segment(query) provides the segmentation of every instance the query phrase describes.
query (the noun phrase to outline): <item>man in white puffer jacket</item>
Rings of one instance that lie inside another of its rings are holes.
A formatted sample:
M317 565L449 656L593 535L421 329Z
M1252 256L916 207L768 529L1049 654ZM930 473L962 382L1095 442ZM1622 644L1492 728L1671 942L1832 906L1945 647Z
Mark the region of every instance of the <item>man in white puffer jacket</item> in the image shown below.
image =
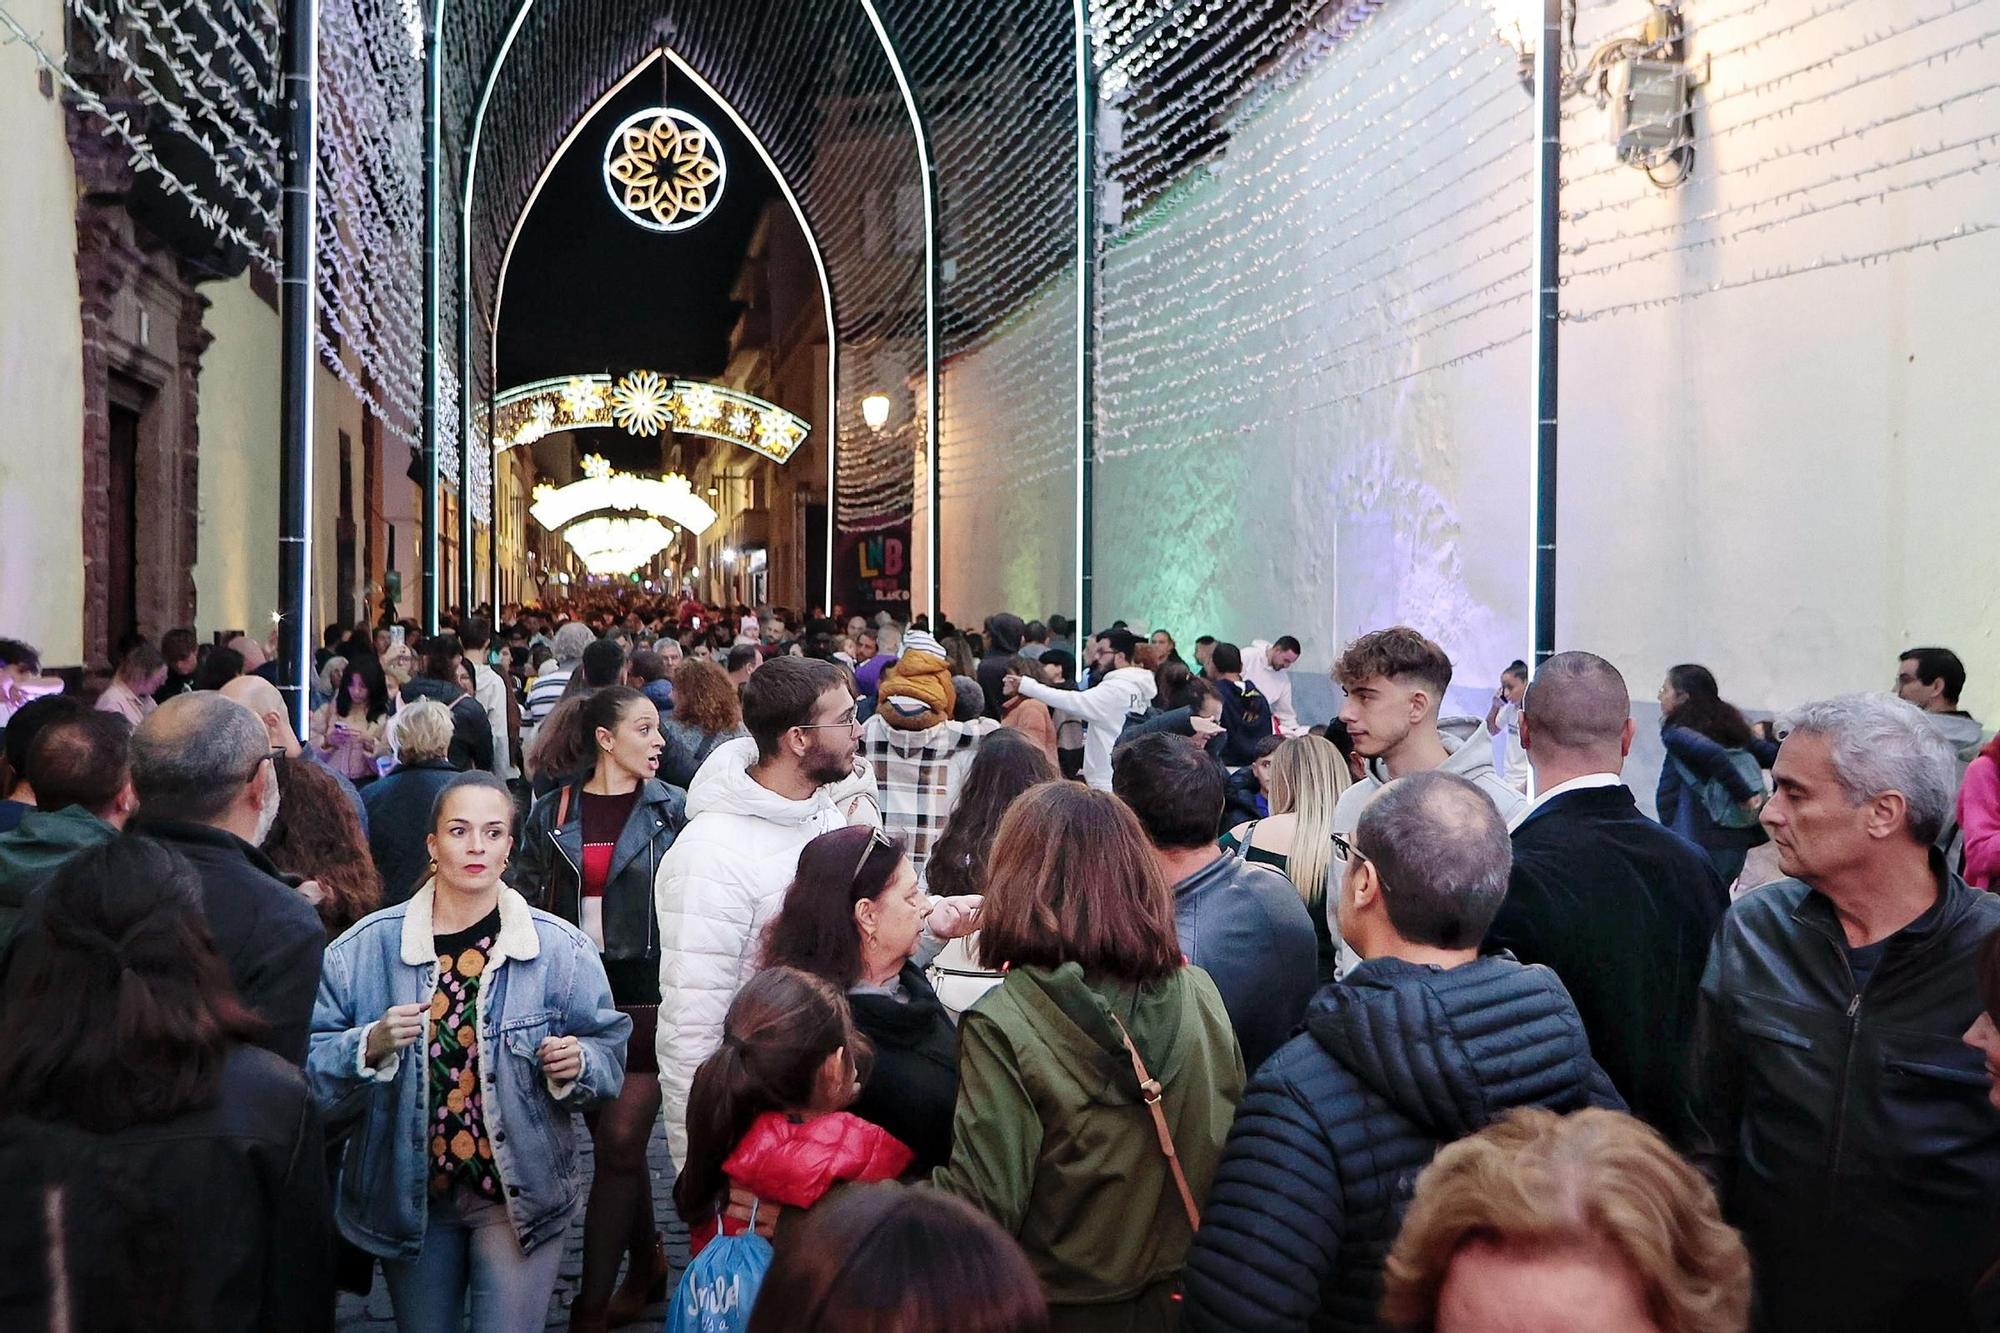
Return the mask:
M860 729L844 672L830 662L780 656L769 661L744 685L743 714L750 737L720 745L705 761L689 787L686 825L660 862L654 887L661 940L661 992L656 1041L669 1148L677 1168L686 1162L686 1105L695 1070L720 1044L725 1016L738 990L757 970L760 938L797 870L800 850L813 838L851 823L879 822L872 770L856 761Z

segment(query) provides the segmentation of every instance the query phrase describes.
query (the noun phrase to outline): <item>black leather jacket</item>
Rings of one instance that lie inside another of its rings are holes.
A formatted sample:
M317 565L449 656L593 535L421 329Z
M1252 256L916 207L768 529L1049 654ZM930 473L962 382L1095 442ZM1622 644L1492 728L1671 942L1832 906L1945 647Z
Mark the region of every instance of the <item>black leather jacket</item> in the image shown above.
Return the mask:
M645 781L617 841L602 901L605 962L657 961L660 955L660 937L654 907L654 879L660 859L686 822L684 793L656 779ZM540 796L528 812L512 865L511 884L533 904L577 925L580 921L582 849L581 782ZM570 793L564 824L554 827L565 789Z
M1982 1011L1975 960L1981 942L2000 925L2000 898L1971 890L1932 853L1942 895L1936 909L1894 936L1864 984L1857 988L1841 928L1830 901L1794 879L1767 886L1740 899L1724 917L1701 982L1694 1053L1697 1159L1715 1180L1728 1219L1742 1229L1754 1260L1762 1328L1821 1330L1971 1328L1970 1292L2000 1251L2000 1115L1990 1103L1982 1056L1959 1039Z

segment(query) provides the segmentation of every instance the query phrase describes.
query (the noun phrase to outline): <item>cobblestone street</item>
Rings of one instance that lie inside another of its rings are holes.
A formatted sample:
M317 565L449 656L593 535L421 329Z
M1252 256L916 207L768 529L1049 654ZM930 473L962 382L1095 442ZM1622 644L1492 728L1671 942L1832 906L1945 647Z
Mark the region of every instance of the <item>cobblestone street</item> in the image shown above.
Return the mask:
M688 1231L672 1210L671 1189L674 1177L661 1123L656 1125L649 1156L653 1179L654 1205L674 1269L675 1281L687 1260ZM388 1292L378 1267L372 1291L366 1298L344 1292L339 1303L336 1326L340 1333L374 1333L395 1329ZM558 1331L567 1327L568 1309L579 1278L582 1259L583 1210L580 1206L564 1241L564 1256L547 1316L547 1328ZM587 1131L580 1120L575 1127L586 1184L591 1167L591 1142ZM650 1308L642 1319L627 1327L657 1329L665 1322L665 1302Z

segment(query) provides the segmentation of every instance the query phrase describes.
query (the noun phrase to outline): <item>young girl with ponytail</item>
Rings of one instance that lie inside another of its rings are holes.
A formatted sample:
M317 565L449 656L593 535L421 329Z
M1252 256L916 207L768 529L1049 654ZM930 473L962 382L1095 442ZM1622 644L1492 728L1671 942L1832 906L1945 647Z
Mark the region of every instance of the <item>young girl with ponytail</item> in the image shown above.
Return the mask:
M722 1221L733 1187L756 1198L767 1219L784 1211L809 1209L838 1184L895 1179L911 1165L912 1150L884 1130L844 1110L856 1097L868 1050L853 1028L845 997L827 980L787 966L760 971L738 994L725 1020L723 1043L695 1072L688 1104L688 1159L674 1186L677 1210L692 1230L691 1254L698 1254L722 1224L729 1235L743 1230L737 1219Z

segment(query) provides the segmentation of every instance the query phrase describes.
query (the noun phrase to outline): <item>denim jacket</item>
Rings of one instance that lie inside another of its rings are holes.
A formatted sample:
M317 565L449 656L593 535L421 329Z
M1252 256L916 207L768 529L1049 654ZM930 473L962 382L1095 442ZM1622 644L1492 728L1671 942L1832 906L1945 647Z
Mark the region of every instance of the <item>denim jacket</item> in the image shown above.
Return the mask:
M501 928L482 980L477 1006L478 1052L487 1124L512 1226L524 1252L561 1238L581 1195L570 1113L618 1094L632 1020L615 1009L597 950L579 929L529 906L518 893L501 886ZM313 1015L306 1075L334 1138L348 1131L334 1210L340 1230L358 1247L383 1259L413 1260L420 1254L427 1220L429 1067L425 1043L395 1053L375 1070L363 1063L367 1033L390 1005L432 1002L438 975L432 925L435 888L427 882L410 900L363 918L328 947ZM569 1083L554 1085L542 1076L537 1047L549 1035L578 1037L584 1055L581 1075Z

